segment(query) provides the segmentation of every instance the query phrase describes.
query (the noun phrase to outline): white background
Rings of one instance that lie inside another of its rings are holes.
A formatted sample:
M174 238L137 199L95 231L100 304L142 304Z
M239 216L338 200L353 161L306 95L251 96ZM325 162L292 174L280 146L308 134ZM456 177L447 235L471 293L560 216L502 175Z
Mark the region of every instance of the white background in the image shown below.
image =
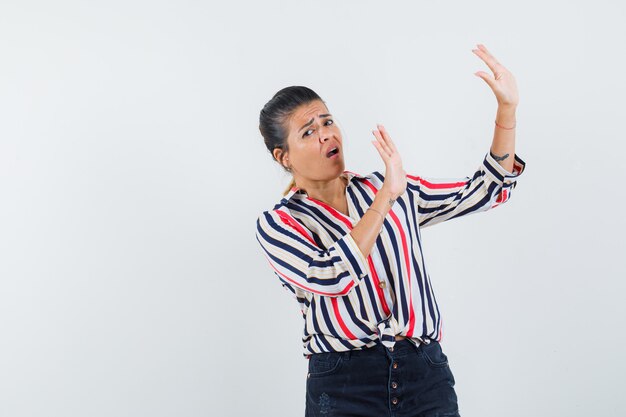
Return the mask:
M481 42L516 76L519 89L516 152L528 164L509 201L496 209L440 224L422 232L428 266L445 323L442 347L450 359L462 416L624 416L625 289L624 198L623 186L626 6L619 1L431 2L315 1L210 2L204 1L2 1L0 5L0 416L303 416L307 362L301 354L302 319L297 305L272 273L254 237L256 217L278 201L289 178L271 158L258 131L258 112L277 90L290 85L307 85L324 98L345 136L346 168L362 174L385 168L371 142L376 122L384 123L400 150L407 173L449 178L471 176L491 146L497 102L488 85L472 73L489 68L470 50Z

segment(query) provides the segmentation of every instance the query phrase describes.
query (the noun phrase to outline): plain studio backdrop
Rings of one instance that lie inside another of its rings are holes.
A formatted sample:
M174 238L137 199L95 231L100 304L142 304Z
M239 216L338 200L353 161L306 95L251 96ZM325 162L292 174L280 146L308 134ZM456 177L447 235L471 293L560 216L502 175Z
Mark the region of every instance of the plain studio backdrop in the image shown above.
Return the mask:
M4 1L0 6L0 413L6 417L44 416L301 416L304 411L307 362L301 353L303 324L296 301L279 285L255 238L256 217L279 201L289 178L271 158L258 131L259 111L278 89L303 84L321 94L345 136L346 169L365 174L385 167L371 141L376 123L384 123L401 153L408 174L456 179L473 174L491 146L497 104L492 90L473 72L491 70L470 50L482 42L517 79L520 101L517 113L516 153L528 164L508 202L498 208L436 225L423 231L426 260L444 321L443 347L455 376L461 416L624 416L625 291L624 198L623 188L626 5L618 1L426 2L319 1L315 2L89 1Z

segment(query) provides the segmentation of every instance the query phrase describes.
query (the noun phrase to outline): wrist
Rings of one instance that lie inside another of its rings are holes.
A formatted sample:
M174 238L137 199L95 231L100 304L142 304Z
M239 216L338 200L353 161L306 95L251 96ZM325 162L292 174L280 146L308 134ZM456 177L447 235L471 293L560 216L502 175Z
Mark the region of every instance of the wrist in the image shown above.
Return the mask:
M384 212L384 214L388 213L395 202L393 195L385 190L381 189L377 194L371 206L376 209Z
M511 129L515 127L516 121L515 108L504 107L498 107L498 109L495 120L496 125L502 127L506 129Z
M517 111L517 106L515 105L504 105L500 104L502 105L498 105L497 111L497 115L500 115L504 117L515 117L516 109Z

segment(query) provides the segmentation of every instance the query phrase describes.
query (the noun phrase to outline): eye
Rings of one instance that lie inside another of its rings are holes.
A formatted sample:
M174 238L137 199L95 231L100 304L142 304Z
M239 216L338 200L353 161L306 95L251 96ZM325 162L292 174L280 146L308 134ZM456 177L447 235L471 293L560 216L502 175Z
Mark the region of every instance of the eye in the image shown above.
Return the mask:
M309 136L309 132L313 131L315 129L310 129L304 132L303 137L308 136ZM328 119L325 123L326 125L330 125L335 123L334 122L332 119Z

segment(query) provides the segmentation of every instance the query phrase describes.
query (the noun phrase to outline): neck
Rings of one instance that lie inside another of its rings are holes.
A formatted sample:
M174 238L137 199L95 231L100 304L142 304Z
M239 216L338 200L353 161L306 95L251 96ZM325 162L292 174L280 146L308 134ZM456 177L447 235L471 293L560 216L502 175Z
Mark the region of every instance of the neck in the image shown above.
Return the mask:
M342 201L345 197L345 190L347 183L347 178L343 173L338 177L329 181L309 181L296 179L296 183L299 188L305 191L308 197L333 205L333 203Z

